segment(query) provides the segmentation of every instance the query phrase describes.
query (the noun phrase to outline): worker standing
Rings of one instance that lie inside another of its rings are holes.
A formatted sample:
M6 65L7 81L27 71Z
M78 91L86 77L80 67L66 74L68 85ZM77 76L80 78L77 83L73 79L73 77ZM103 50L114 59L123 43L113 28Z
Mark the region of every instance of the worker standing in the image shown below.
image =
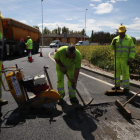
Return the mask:
M30 50L32 53L33 46L33 42L31 38L29 37L31 36L27 36L27 43L24 44L27 46L28 58L29 59L30 54Z
M122 71L122 81L124 88L123 92L126 94L129 93L130 84L129 81L129 67L132 63L134 58L135 58L135 47L133 41L133 39L129 36L126 34L126 28L125 26L121 24L121 25L118 30L119 36L115 37L112 42L111 44L111 48L113 51L116 46L116 80L115 78L116 82L116 86L118 87L113 87L112 90L116 90L115 89L119 90L120 88L120 76Z
M78 99L76 97L76 91L75 91L79 74L80 69L81 67L81 63L82 57L80 53L76 48L75 50L75 46L71 45L69 46L64 46L58 49L56 53L54 58L56 62L57 79L57 83L58 93L60 94L61 98L58 104L63 104L63 99L65 95L64 84L64 74L66 74L67 73L70 78L73 82L72 85L69 80L67 82L68 86L69 96L71 103L79 103Z
M1 87L2 83L2 72L0 72L0 114L0 118L2 115L1 110L1 106L8 104L8 101L4 100L1 100L2 94L2 85ZM0 71L2 70L2 49L4 44L2 38L2 34L0 30Z

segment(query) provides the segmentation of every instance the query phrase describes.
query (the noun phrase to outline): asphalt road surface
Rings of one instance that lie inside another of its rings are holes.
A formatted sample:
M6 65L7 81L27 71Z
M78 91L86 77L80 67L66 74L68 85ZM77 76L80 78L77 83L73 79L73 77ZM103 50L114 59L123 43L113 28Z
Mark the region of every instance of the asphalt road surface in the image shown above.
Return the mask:
M66 93L65 100L65 104L62 106L57 105L57 109L54 109L51 114L47 113L40 109L31 112L24 116L20 115L20 111L17 105L10 92L7 92L2 89L3 93L2 99L5 99L9 101L9 104L3 107L2 110L4 116L1 121L0 134L0 140L85 140L135 140L140 140L140 135L139 131L140 127L140 100L138 96L126 107L131 111L133 119L129 120L123 117L117 109L114 104L115 100L118 99L123 103L134 94L124 95L108 96L104 95L104 91L111 89L114 81L106 77L101 76L85 70L81 69L81 73L80 73L77 87L79 91L87 104L90 102L92 98L94 98L93 105L95 104L97 105L83 111L76 110L74 106L70 103L67 90L67 82L65 82L65 87ZM53 89L57 90L56 85L56 76L55 63L49 56L50 52L54 52L54 48L45 47L43 50L43 57L39 57L39 54L33 55L34 62L28 63L26 54L23 58L12 56L8 57L8 59L4 61L4 67L14 66L16 63L19 67L23 67L23 71L25 76L36 76L44 73L43 68L44 66L49 65L48 71L53 87ZM137 92L138 88L134 87L130 87L132 91ZM95 116L98 114L102 113L102 116ZM5 85L6 83L5 77L3 78ZM29 96L32 94L28 92ZM79 100L81 105L83 103ZM106 103L104 104L98 104L100 103Z

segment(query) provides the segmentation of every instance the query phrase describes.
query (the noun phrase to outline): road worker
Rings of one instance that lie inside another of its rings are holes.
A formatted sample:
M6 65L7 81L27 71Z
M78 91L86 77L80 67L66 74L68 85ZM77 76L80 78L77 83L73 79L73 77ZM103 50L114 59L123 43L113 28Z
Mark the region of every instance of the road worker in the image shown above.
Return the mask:
M0 72L0 118L2 115L1 110L1 106L8 104L8 101L4 100L1 100L2 94L2 73ZM3 45L2 34L0 30L0 71L2 70L2 50L4 43Z
M112 41L111 46L111 48L113 51L116 46L116 80L115 78L116 82L116 87L111 88L114 90L116 89L119 90L120 88L120 77L122 71L122 82L124 87L123 91L125 94L129 93L130 84L129 81L129 67L132 63L134 58L135 58L135 47L133 41L133 39L129 36L126 34L126 28L125 26L121 24L121 25L118 30L119 36L115 37Z
M33 42L31 38L29 37L31 36L27 36L27 43L24 44L27 46L28 58L29 59L30 54L30 50L32 53L33 46Z
M76 93L75 91L79 74L80 69L81 67L81 63L82 57L80 53L76 48L75 50L75 46L71 45L69 46L64 46L58 49L56 53L54 58L56 62L57 79L57 83L58 93L60 94L61 98L61 99L58 104L63 104L63 99L65 95L64 84L64 74L66 74L66 72L72 81L72 85L69 80L67 82L68 86L69 96L71 103L79 103L78 99L76 97Z

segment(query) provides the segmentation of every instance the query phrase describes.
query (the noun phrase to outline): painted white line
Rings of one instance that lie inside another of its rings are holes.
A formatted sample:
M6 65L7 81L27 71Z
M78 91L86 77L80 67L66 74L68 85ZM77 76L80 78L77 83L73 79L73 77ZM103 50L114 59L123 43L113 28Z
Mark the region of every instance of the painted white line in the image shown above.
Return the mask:
M94 77L81 72L79 73L85 76L100 82L110 86L113 87L114 85L105 81L99 79ZM54 61L55 61L50 55L52 52L50 52L49 55L50 58ZM136 94L136 92L130 91L131 93ZM121 88L122 88L122 87L121 86Z

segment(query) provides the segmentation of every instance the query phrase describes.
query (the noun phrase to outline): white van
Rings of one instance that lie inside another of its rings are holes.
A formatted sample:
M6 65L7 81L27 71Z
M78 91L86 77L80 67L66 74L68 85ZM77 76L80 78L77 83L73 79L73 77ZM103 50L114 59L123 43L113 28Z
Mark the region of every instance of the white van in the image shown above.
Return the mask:
M59 48L61 43L59 40L55 40L50 44L50 48L55 47Z
M76 45L76 46L89 45L89 41L79 41Z

